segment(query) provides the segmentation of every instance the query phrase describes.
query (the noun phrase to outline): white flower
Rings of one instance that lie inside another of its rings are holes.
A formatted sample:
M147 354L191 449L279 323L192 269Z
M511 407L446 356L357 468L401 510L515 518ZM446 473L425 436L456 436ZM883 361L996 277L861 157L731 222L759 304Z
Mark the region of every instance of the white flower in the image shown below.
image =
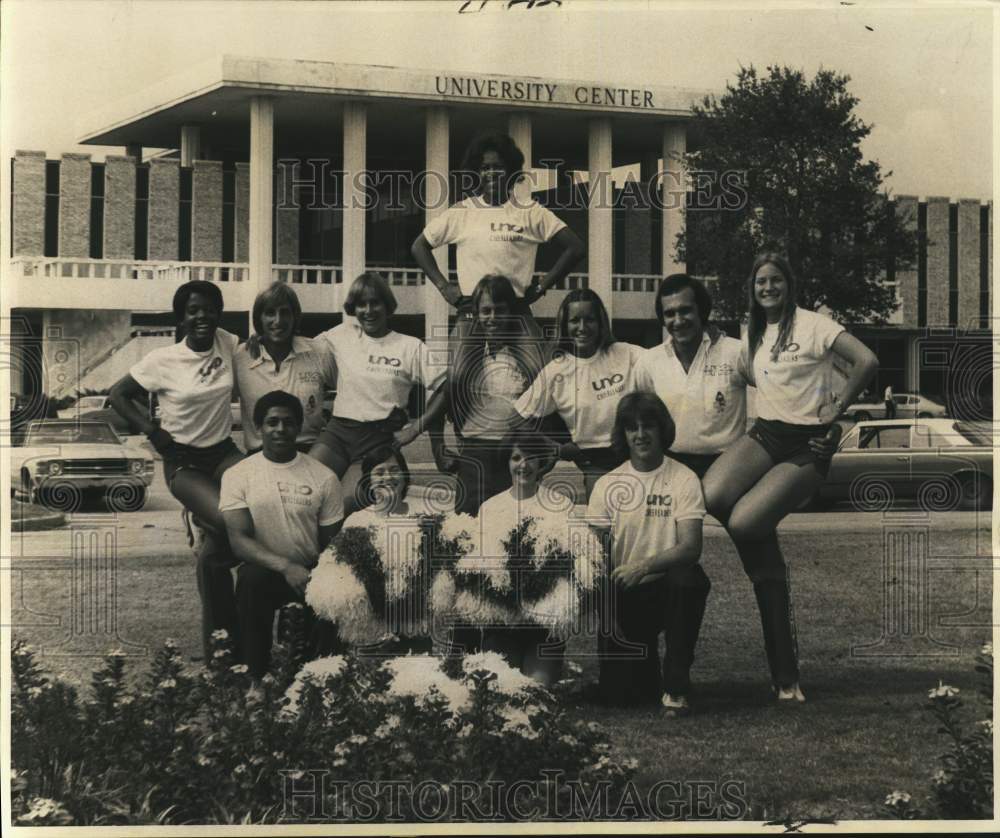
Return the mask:
M211 760L203 754L199 754L196 760L199 766L206 767L211 764Z
M213 651L213 659L216 659L225 657L229 654L228 650L222 649Z
M157 685L159 689L172 689L177 687L176 680L172 678L161 680L158 685Z
M248 667L243 664L238 664L230 667L230 671L235 674L246 674L248 671Z
M388 716L384 722L376 728L373 734L376 738L386 738L390 736L393 730L399 727L401 719L398 715L393 714Z
M356 734L348 737L347 742L354 745L363 745L368 741L368 737L362 735Z
M935 785L944 785L950 782L950 776L943 769L939 769L933 774L932 780Z
M574 747L578 744L578 740L574 737L568 734L565 734L560 737L559 741L568 746Z
M211 632L211 639L220 641L227 640L229 637L228 631L224 629L219 629Z
M339 677L345 665L345 658L341 656L329 656L307 662L297 673L294 680L285 693L288 703L283 712L294 714L298 712L299 701L304 684L308 682L324 687L329 679Z
M939 686L928 691L928 695L930 699L949 698L957 696L960 692L959 688L943 684L943 682L939 681Z
M246 765L241 763L234 768L234 774L239 775L246 773L247 769Z
M908 803L911 801L911 795L906 792L896 790L889 794L885 799L885 805L890 807Z
M990 735L993 736L993 721L990 719L981 720L978 724Z
M495 652L479 652L481 653L466 656L463 660L463 671L468 675L480 670L485 670L497 676L490 681L490 687L505 695L510 696L518 695L533 686L537 686L537 682L510 666L500 654Z
M382 665L393 675L387 691L394 696L412 696L421 701L429 697L431 690L435 689L445 698L452 712L457 712L467 705L471 699L470 691L464 683L450 679L441 669L439 659L429 655L409 655L388 660Z
M346 764L347 760L344 758L337 758L332 761L333 767L340 767Z
M992 642L987 642L982 646L980 650L980 654L985 657L993 657L993 647Z
M531 717L524 709L512 707L507 707L502 710L500 714L505 720L502 730L503 733L513 733L527 739L537 739L540 733L531 726Z

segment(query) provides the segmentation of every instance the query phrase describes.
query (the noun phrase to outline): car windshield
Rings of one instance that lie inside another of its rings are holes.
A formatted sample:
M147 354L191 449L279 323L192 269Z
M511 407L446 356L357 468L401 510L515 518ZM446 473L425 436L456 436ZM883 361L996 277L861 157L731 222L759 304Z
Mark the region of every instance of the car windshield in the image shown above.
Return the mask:
M993 447L993 435L991 423L987 422L956 422L954 426L955 431L974 445Z
M67 422L65 423L48 423L30 426L25 444L28 446L74 444L120 444L120 440L109 425L105 423L81 423Z

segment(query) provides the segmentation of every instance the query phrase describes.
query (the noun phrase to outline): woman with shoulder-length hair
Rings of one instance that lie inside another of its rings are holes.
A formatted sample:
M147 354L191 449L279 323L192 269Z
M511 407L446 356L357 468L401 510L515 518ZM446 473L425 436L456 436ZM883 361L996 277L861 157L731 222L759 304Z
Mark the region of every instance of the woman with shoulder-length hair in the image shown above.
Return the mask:
M476 316L458 359L448 371L447 386L435 394L415 430L431 429L435 460L441 470L455 473L459 484L456 511L475 515L484 500L511 487L509 470L499 451L499 443L522 420L513 406L542 367L543 352L538 343L527 336L523 319L516 316L517 296L510 279L501 275L490 275L481 277L471 295ZM448 410L459 445L457 458L448 453L443 444L443 434L437 422Z
M406 445L418 434L406 427L408 420L406 409L413 387L420 383L429 389L435 383L426 345L418 338L396 332L391 328L390 320L397 307L397 301L387 281L378 272L368 271L356 278L349 290L343 306L345 314L356 319L356 324L345 322L321 334L316 340L324 339L331 349L338 369L338 388L331 418L308 453L329 467L342 479L351 463L361 460L371 449L390 444Z
M203 645L208 655L211 632L224 628L235 640L237 623L236 607L230 567L236 563L230 550L219 505L219 489L222 473L244 456L232 440L231 400L234 387L234 358L238 337L219 328L224 299L217 284L195 279L180 286L173 297L173 312L178 326L179 340L173 345L152 350L112 387L109 398L115 410L137 431L146 435L163 460L164 479L169 490L207 531L205 539L198 551L197 575L202 607ZM159 397L160 419L157 423L134 403L144 390Z
M818 488L825 478L830 463L815 448L817 439L835 440L841 431L836 422L869 382L879 366L874 353L829 317L797 306L798 282L784 256L766 251L755 259L747 283L749 313L743 348L757 388L757 418L749 432L725 451L708 470L703 483L708 511L724 524L735 541L743 545L740 554L752 582L760 611L773 688L779 700L805 701L799 683L798 659L787 570L774 533L780 521ZM839 360L851 368L845 380L839 379L833 361ZM755 552L752 548L755 541L761 548Z
M303 421L296 443L299 450L307 454L324 426L323 403L326 390L336 388L337 370L333 355L325 341L309 339L298 334L303 310L295 292L287 283L275 282L259 294L253 304L252 315L255 337L238 348L234 356L235 374L239 393L245 446L250 454L261 449L261 439L253 420L255 404L262 396L273 391L280 390L298 397L303 409Z
M559 344L556 353L517 402L515 408L525 420L538 419L558 411L570 433L571 441L559 447L559 458L574 461L584 475L586 499L590 496L597 479L624 461L624 453L613 449L611 437L618 400L634 389L633 371L645 349L615 339L606 307L598 294L590 289L576 289L567 294L561 304L556 318Z

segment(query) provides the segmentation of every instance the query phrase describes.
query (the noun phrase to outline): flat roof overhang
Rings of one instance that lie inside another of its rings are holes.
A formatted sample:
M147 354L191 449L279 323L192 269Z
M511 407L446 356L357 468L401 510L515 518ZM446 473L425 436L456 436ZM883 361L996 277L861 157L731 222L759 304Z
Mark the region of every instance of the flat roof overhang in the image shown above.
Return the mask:
M77 124L81 144L121 146L136 143L148 148L178 148L181 125L200 125L202 146L248 156L250 100L263 93L275 97L275 154L328 154L331 147L339 149L344 101L369 102L369 155L375 164L399 154L400 148L413 148L421 157L425 138L421 110L430 104L450 106L453 151L479 130L506 130L507 116L516 112L536 115L532 126L534 158L555 156L586 169L587 122L594 117L613 117L615 164L634 162L639 154L660 152L664 123L689 121L692 107L713 91L649 85L635 86L522 76L410 70L392 67L228 56L220 56L87 115Z

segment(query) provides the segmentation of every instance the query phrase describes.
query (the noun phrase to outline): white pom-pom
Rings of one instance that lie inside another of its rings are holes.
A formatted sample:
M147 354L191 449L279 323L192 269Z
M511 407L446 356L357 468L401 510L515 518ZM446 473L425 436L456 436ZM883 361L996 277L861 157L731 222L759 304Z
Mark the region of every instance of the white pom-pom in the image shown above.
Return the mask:
M371 607L366 590L351 568L328 557L319 563L313 571L305 593L305 601L319 616L335 622L340 636L345 642L355 644L373 642L385 633L385 627L379 623Z
M451 613L454 608L454 604L456 592L454 579L450 573L442 571L437 574L432 585L430 596L432 612L436 618Z
M557 581L549 593L536 602L524 606L524 615L530 620L548 628L559 637L566 637L577 624L579 617L579 600L576 588L568 579L562 578Z

